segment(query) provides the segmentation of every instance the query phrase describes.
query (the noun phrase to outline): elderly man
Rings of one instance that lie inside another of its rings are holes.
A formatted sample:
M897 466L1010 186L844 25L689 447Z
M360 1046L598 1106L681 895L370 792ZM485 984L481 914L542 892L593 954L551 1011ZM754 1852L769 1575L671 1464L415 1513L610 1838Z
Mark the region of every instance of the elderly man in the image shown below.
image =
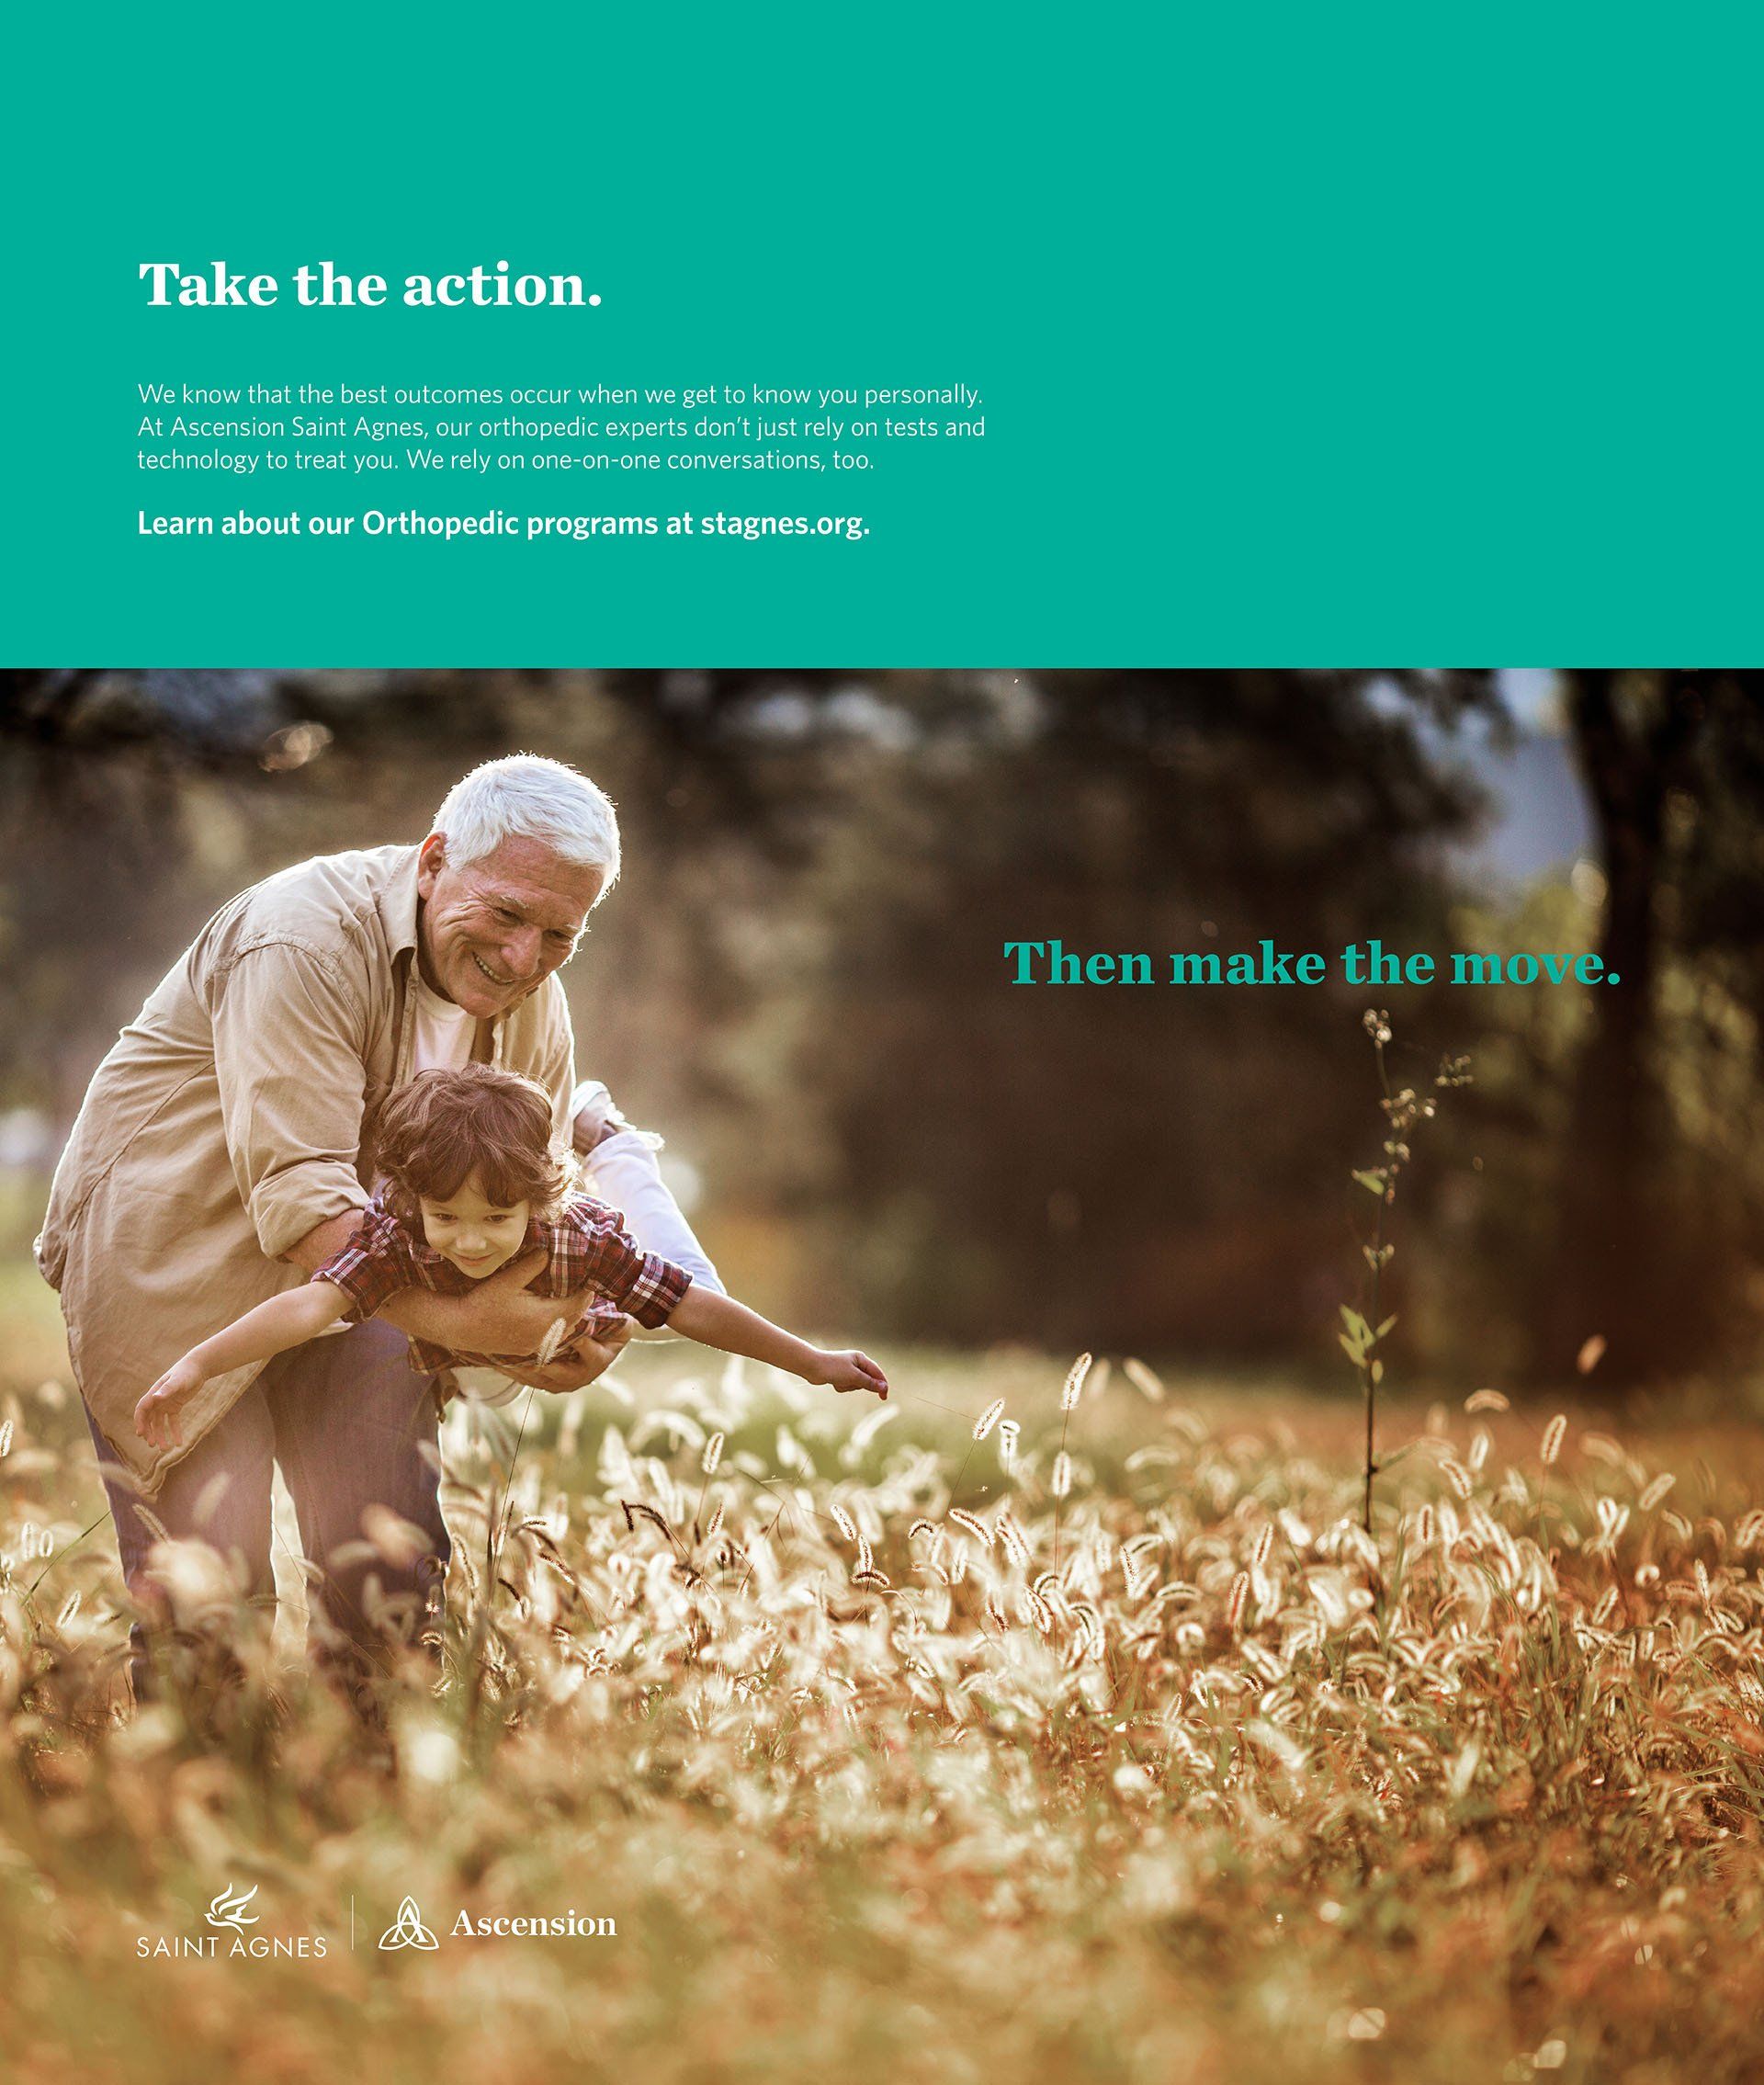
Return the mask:
M353 1672L379 1661L385 1631L434 1611L451 1546L438 1504L438 1383L407 1365L406 1332L454 1350L532 1354L565 1306L526 1294L513 1267L460 1297L405 1290L373 1320L209 1383L187 1416L182 1449L153 1450L134 1433L131 1411L144 1386L187 1348L258 1301L300 1281L346 1241L369 1195L368 1156L379 1107L415 1071L491 1060L535 1078L553 1094L558 1127L587 1153L590 1190L623 1209L643 1244L721 1288L656 1170L650 1139L629 1129L602 1086L574 1087L571 1018L557 976L619 870L614 807L594 785L560 763L522 755L482 765L449 792L423 844L315 858L275 876L222 907L162 982L96 1071L54 1179L37 1261L61 1296L74 1368L100 1453L126 1580L151 1608L147 1559L157 1526L230 1554L253 1596L271 1597L271 1468L281 1464L318 1582L327 1647ZM602 1344L582 1364L523 1371L538 1388L566 1391L594 1377L616 1350ZM385 1523L378 1506L420 1530L421 1544L363 1541ZM144 1637L135 1631L136 1686L147 1676Z

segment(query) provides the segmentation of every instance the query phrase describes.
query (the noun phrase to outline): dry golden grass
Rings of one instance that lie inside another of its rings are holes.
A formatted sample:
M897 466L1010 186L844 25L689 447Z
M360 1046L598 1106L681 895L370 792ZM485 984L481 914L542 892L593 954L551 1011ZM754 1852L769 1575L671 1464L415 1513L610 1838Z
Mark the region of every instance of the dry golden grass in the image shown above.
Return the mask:
M670 1347L628 1358L628 1409L602 1389L536 1409L509 1473L519 1408L450 1420L448 1510L458 1537L440 1685L418 1664L388 1683L389 1759L276 1642L207 1721L182 1700L118 1717L108 1707L122 1624L108 1530L67 1547L99 1507L67 1400L17 1396L0 1479L0 1546L15 1561L0 1606L0 2047L24 2080L527 2079L568 2073L673 2079L1474 2079L1745 2080L1764 2074L1762 1513L1757 1439L1740 1428L1627 1445L1571 1411L1555 1460L1543 1457L1550 1414L1445 1406L1390 1417L1375 1543L1359 1533L1354 1405L1162 1389L1147 1369L1097 1366L1062 1411L1063 1363L1023 1354L968 1365L893 1356L901 1401L884 1413ZM199 1934L212 1897L256 1886L261 1935L325 1935L322 1960L139 1957L140 1936ZM456 1938L457 1914L556 1914L615 1919L616 1938ZM171 1581L192 1637L238 1631L225 1588L188 1559ZM408 1895L440 1944L379 1950ZM24 1529L49 1522L61 1546L35 1590ZM505 1491L493 1584L481 1566Z

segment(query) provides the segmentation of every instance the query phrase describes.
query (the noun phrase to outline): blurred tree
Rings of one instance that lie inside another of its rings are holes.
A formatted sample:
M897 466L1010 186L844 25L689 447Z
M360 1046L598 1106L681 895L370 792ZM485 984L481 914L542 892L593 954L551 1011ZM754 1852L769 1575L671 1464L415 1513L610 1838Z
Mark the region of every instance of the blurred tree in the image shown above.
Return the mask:
M151 925L187 875L187 783L193 774L254 766L265 740L288 720L272 675L254 674L152 674L70 670L0 673L0 821L8 867L0 886L0 954L9 983L0 1015L0 1090L69 1119L97 1054L108 1044L119 1017L106 984L133 942L151 940Z
M1599 1378L1611 1388L1697 1365L1719 1351L1764 1248L1764 1155L1757 1142L1758 1039L1764 998L1764 673L1703 671L1631 673L1587 670L1563 675L1568 720L1594 808L1605 887L1602 956L1621 981L1595 993L1596 1019L1576 1066L1555 1206L1558 1221L1548 1305L1539 1312L1538 1371L1561 1376L1591 1337L1608 1343ZM1711 1084L1730 1083L1735 1053L1746 1060L1737 1089L1712 1116L1702 1104Z
M1329 991L1012 987L1002 957L1007 939L1061 940L1069 949L1148 952L1164 979L1169 952L1277 946L1330 953L1372 931L1409 946L1439 946L1448 888L1439 844L1472 817L1473 797L1430 757L1418 726L1494 706L1487 675L1226 673L616 674L607 681L666 772L645 796L696 810L689 851L660 912L699 920L707 970L741 982L716 1015L733 1092L750 1072L720 1164L783 1224L810 1209L832 1250L819 1278L830 1318L844 1308L927 1337L1210 1346L1239 1353L1288 1351L1317 1333L1353 1259L1340 1188L1361 1130L1359 992L1342 1021L1318 1017ZM715 889L696 879L720 856L728 871Z

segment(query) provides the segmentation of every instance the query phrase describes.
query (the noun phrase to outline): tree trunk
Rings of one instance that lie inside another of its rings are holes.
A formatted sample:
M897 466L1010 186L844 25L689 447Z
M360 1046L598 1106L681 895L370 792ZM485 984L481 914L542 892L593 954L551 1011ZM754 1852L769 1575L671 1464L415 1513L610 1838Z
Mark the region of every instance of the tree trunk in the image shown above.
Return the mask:
M1557 1205L1558 1229L1548 1306L1543 1313L1536 1372L1551 1381L1567 1377L1587 1340L1600 1336L1607 1343L1594 1383L1613 1392L1671 1368L1675 1315L1662 1293L1661 1221L1652 1187L1661 1133L1659 1095L1649 1059L1659 955L1655 915L1663 867L1665 806L1672 771L1698 708L1688 684L1667 679L1655 690L1624 689L1615 672L1583 672L1566 676L1575 742L1592 800L1607 886L1601 952L1609 981L1595 989L1596 1026L1577 1067Z

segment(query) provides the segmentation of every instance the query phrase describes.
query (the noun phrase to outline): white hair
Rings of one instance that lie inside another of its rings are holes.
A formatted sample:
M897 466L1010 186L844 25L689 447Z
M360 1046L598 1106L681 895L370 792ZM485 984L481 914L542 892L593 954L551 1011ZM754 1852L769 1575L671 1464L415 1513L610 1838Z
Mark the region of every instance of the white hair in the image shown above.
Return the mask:
M602 898L614 886L620 867L620 843L614 804L595 784L571 766L548 757L523 754L492 760L479 765L453 787L435 813L433 830L445 839L448 864L460 868L485 858L510 837L540 840L563 861L603 870Z

